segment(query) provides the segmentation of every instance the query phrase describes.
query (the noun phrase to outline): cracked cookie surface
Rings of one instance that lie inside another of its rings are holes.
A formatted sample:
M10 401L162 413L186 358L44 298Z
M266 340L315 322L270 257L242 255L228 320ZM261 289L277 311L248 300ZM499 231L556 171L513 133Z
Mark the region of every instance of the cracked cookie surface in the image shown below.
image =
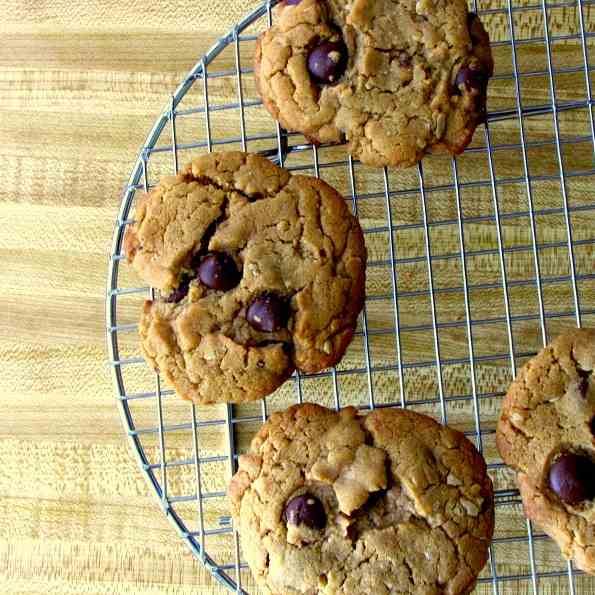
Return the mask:
M515 470L526 515L542 527L558 544L566 557L574 559L578 567L587 572L595 573L595 380L593 372L595 365L595 329L575 329L562 334L523 367L507 392L497 430L497 446L505 462Z
M348 141L348 152L365 163L376 166L410 167L429 152L461 153L470 141L477 124L485 119L487 82L494 69L488 36L478 17L468 12L465 0L302 0L281 3L276 24L259 38L255 59L255 76L260 93L268 110L286 129L302 133L315 143Z
M182 397L198 403L249 401L272 393L296 368L313 373L338 363L352 337L363 302L366 253L361 228L349 211L343 198L324 181L304 176L294 176L262 157L238 152L208 154L193 161L177 176L162 179L158 187L141 199L136 209L136 221L125 237L125 253L143 279L164 293L158 300L146 302L140 323L141 346L146 360L163 374Z
M363 417L351 406L338 412L307 402L271 416L254 438L250 452L240 457L238 470L229 485L228 494L246 558L257 582L276 594L401 594L454 594L469 593L486 561L493 528L493 491L483 458L464 436L424 415L400 409L378 409Z

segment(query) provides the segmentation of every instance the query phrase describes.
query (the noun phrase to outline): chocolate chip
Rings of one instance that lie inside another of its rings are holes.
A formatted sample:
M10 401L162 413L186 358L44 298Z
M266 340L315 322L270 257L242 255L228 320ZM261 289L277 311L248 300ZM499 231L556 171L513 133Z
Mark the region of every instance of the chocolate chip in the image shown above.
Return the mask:
M595 464L589 457L568 452L559 456L551 466L549 472L549 483L551 488L564 503L571 505L576 505L586 500L594 499L595 495Z
M591 433L595 438L595 415L590 421L589 426Z
M288 523L296 526L303 524L311 528L318 529L322 529L326 524L326 515L323 504L313 495L306 493L295 497L287 503L285 511L285 518Z
M177 288L175 289L167 296L166 301L169 303L177 303L181 301L187 294L189 289L190 281L191 281L190 277L184 277L180 282Z
M279 298L274 295L264 294L253 299L247 309L246 318L252 327L259 331L266 332L274 332L279 330L286 324L287 318L287 309L285 303Z
M204 285L212 289L226 291L233 288L239 283L240 275L234 260L229 256L223 253L214 252L207 255L202 259L198 268L198 278Z
M466 88L469 91L475 90L483 94L485 91L487 84L487 77L482 71L469 67L461 67L456 76L454 93L459 95L462 91L462 87Z
M321 43L311 51L308 57L307 67L310 73L316 81L322 84L329 84L334 83L342 76L347 64L347 49L343 41L335 42L326 41Z
M589 379L591 372L586 371L577 366L577 371L579 378L578 384L578 388L580 395L584 398L586 398L589 386Z

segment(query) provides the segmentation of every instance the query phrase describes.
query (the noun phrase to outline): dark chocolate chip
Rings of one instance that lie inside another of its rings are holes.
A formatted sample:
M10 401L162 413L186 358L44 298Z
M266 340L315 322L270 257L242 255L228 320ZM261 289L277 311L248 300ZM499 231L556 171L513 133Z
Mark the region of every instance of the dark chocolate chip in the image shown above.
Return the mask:
M551 466L549 472L549 483L551 488L564 503L571 505L576 505L586 500L594 499L595 495L595 464L589 457L568 452L559 456Z
M288 523L296 526L303 524L311 528L318 529L322 529L326 524L326 515L323 504L313 495L306 493L295 497L287 503L285 511L285 518Z
M274 295L266 294L255 297L247 308L246 317L251 326L257 330L263 332L275 332L285 326L287 319L287 311L286 304L279 298Z
M309 53L307 66L310 73L317 82L323 84L331 84L336 82L342 76L347 64L347 49L345 45L342 41L336 42L325 41L320 44Z
M485 93L487 82L487 77L483 71L464 66L460 68L455 79L455 85L454 93L459 95L462 91L462 87L466 88L469 91L475 90L483 94Z
M595 438L595 415L590 421L589 426L591 433Z
M214 252L207 255L202 259L198 268L198 276L200 281L206 286L212 289L226 291L233 288L239 283L240 275L235 262L231 257L223 253L218 252Z
M167 296L166 301L169 303L178 303L186 296L188 292L191 279L188 277L184 277L180 282L177 288L175 289Z
M583 398L586 398L589 386L589 377L591 376L591 372L586 371L577 366L577 371L579 378L578 384L578 388L579 392Z

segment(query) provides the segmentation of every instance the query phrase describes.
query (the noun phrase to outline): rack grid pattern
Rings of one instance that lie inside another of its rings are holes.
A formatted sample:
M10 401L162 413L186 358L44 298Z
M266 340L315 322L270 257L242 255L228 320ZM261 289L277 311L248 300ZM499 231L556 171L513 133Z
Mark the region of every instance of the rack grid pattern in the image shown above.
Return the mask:
M484 454L496 488L497 529L488 564L478 582L478 593L583 592L589 578L564 561L548 538L524 519L513 477L495 453L494 436L499 403L518 367L561 329L595 323L595 136L593 86L595 67L589 60L595 49L595 2L591 0L534 3L503 1L472 5L491 32L498 71L491 83L488 122L477 129L472 146L459 158L431 157L406 172L368 169L347 156L341 147L311 146L302 136L284 131L268 117L255 91L251 62L257 35L274 21L274 1L265 2L236 26L200 59L174 94L148 136L125 189L115 230L109 266L106 311L108 352L124 427L142 468L165 513L195 554L224 586L241 593L255 592L225 501L225 484L213 478L229 477L256 428L273 410L310 399L338 408L349 404L364 409L391 406L408 407L428 413L464 431ZM296 374L276 394L259 403L199 408L179 401L146 366L138 350L135 321L142 301L155 295L154 289L142 286L123 262L122 241L138 193L149 190L161 174L171 174L198 152L237 149L259 152L291 170L322 177L340 189L362 223L369 252L367 298L352 346L337 368L311 375ZM517 33L527 20L533 23L529 36ZM559 31L560 19L573 25Z

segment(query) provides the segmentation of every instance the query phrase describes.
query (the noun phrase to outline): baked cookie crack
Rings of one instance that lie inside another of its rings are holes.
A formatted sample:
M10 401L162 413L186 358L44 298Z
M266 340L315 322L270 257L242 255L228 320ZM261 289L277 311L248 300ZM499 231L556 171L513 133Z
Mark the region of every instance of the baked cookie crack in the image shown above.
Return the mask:
M464 0L454 0L448 3L417 3L416 8L403 1L369 0L350 2L342 0L303 0L279 5L277 23L259 38L255 60L255 73L258 87L265 106L286 129L303 133L310 141L337 143L347 140L349 153L373 166L410 166L428 152L445 151L460 153L469 141L477 124L484 120L487 83L493 69L488 37L477 16L468 12ZM446 116L436 125L434 115L442 112ZM374 143L361 142L366 138L374 138ZM407 120L412 113L419 116ZM387 91L385 98L378 91Z
M595 360L595 331L591 329L573 329L565 332L543 349L522 368L508 390L497 427L496 442L503 459L515 471L526 515L557 542L565 556L574 560L579 568L591 573L595 572L593 525L595 506L595 401L592 383L584 379L583 368L590 368ZM525 434L519 433L517 425L522 425ZM521 418L519 423L515 423L515 415Z
M258 583L279 594L335 592L344 595L365 591L372 593L408 593L427 592L459 594L468 593L486 559L493 526L493 491L480 455L464 437L419 414L396 409L380 409L362 417L353 407L336 412L307 402L272 415L253 440L250 454L243 456L228 491L246 557ZM404 487L422 484L426 475L435 478L421 489L428 505L444 514L439 523L424 511L420 493L412 499ZM459 503L476 496L477 509ZM264 572L261 562L266 556L271 561ZM453 474L462 485L452 485L449 475ZM266 538L259 537L265 526L270 530ZM417 463L401 465L410 458L417 459ZM255 456L262 464L252 464Z
M225 401L240 402L266 396L288 378L297 367L306 372L317 372L338 362L352 337L363 302L366 253L361 229L349 211L343 198L322 180L294 175L259 156L233 152L207 154L188 165L180 176L164 179L156 189L139 201L137 221L130 229L125 242L128 258L149 283L163 292L159 299L146 303L139 328L143 352L152 367L158 368L181 396L199 403Z

